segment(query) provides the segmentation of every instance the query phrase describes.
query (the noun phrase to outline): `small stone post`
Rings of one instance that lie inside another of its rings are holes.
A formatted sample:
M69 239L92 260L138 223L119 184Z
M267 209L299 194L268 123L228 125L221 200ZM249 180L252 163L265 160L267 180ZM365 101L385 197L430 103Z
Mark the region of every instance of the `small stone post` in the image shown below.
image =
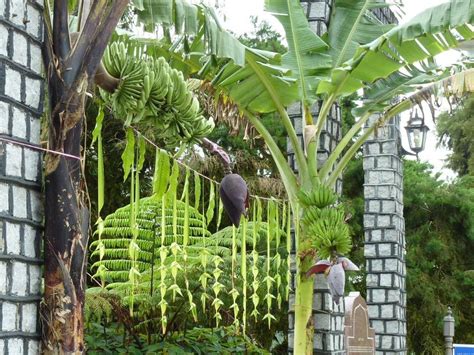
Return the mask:
M452 355L453 353L453 340L455 332L455 320L453 316L452 317L452 312L451 307L448 307L447 315L444 317L443 321L444 325L443 334L445 339L445 343L446 355Z

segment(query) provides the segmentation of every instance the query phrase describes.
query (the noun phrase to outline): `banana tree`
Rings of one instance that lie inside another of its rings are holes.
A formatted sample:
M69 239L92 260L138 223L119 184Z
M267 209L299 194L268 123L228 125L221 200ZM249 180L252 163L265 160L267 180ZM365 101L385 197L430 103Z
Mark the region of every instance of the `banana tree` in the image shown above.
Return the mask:
M395 27L383 24L373 15L373 10L389 6L382 2L372 0L334 0L328 32L322 38L312 32L298 0L265 0L265 8L279 20L285 29L289 50L282 57L273 53L245 48L238 46L239 56L223 62L215 59L222 57L213 45L205 47L199 46L199 34L190 47L202 50L209 55L202 65L194 63L190 72L209 80L228 99L232 100L264 139L274 159L285 186L295 217L294 226L303 225L297 236L297 280L295 293L295 335L294 352L298 354L312 353L313 327L311 320L313 284L312 274L331 267L333 274L340 274L350 263L337 255L346 253L350 247L350 238L340 209L334 206L336 198L332 191L338 178L350 160L372 133L390 119L426 97L426 93L442 93L434 88L447 87L440 84L421 93L416 92L420 86L444 79L452 84L450 76L458 72L463 78L471 78L468 74L461 74L466 68L466 63L458 63L447 68L440 68L433 60L434 56L474 37L472 29L474 10L467 1L455 0L427 10L409 22ZM342 98L363 89L367 94L363 104L355 110L357 121L339 143L321 167L317 165L317 151L320 137L331 107ZM271 135L259 119L257 114L274 111L279 114L295 153L299 173L294 174ZM166 21L155 10L152 23L172 24L172 15L181 11L181 0L151 0L146 3L166 9ZM286 108L298 100L303 107L304 147L300 146ZM317 100L323 101L318 117L312 117L310 107ZM393 106L393 97L416 93ZM210 35L221 28L217 21L215 27L208 27ZM363 129L373 114L378 117L369 127ZM462 88L468 90L473 86L467 80ZM219 43L229 36L215 36ZM327 261L321 261L313 266L316 256ZM166 55L174 59L175 51L171 50ZM147 17L141 18L147 26ZM143 3L145 12L149 8Z
M375 130L426 96L419 93L392 106L392 98L415 92L421 86L444 78L452 84L454 79L448 80L449 76L466 69L466 63L458 63L448 68L440 68L433 60L434 56L474 37L472 29L474 10L468 2L455 0L427 10L409 22L395 27L381 24L372 11L389 5L377 1L361 0L334 0L328 33L321 38L311 31L299 2L295 0L265 0L265 8L284 25L289 51L273 66L258 67L259 61L247 54L244 68L228 62L212 82L235 101L264 139L276 162L286 188L296 218L301 218L301 230L296 241L297 253L297 280L295 294L295 329L294 352L298 354L312 353L313 327L311 315L313 292L312 274L323 266L341 269L338 255L346 253L350 247L350 238L344 223L344 217L334 205L335 199L332 192L338 177L362 145ZM354 93L362 89L367 92L367 99L355 111L358 119L323 164L317 167L317 151L320 137L331 107L343 97ZM277 111L284 123L294 150L298 167L298 175L294 174L285 162L272 137L258 118L258 108ZM302 106L304 134L304 148L295 142L295 132L290 122L283 97L293 96L295 91ZM283 91L281 77L275 77L273 71L277 68L289 71L286 77L293 78L293 84L288 80ZM317 99L322 101L319 117L312 117L310 107ZM373 115L379 116L368 128L362 129ZM262 97L268 100L263 108L255 104ZM313 266L316 257L329 260ZM440 93L442 90L425 89L424 93ZM464 89L471 89L471 82L463 81Z
M42 303L41 316L43 324L43 348L45 353L81 353L85 351L83 335L85 287L89 220L89 209L83 174L81 142L86 91L93 82L96 71L100 64L100 59L110 37L128 4L128 0L107 1L107 0L96 1L88 8L89 1L83 1L84 15L80 32L74 44L69 32L69 6L72 2L65 0L55 0L51 10L49 1L45 1L45 38L43 50L47 79L50 111L47 118L49 133L48 139L49 149L65 154L47 154L45 160L45 222L44 245L45 269L44 278L45 282L44 299ZM113 90L113 86L105 89Z
M83 170L84 150L82 144L84 110L87 91L95 83L105 91L113 94L123 81L118 78L111 76L101 64L101 59L108 42L128 5L137 12L139 21L174 25L176 34L183 34L183 44L193 50L205 48L209 52L240 64L244 63L244 46L222 29L212 9L201 6L192 5L183 0L166 1L160 0L149 1L135 0L130 5L128 0L82 0L78 1L56 0L45 2L45 37L43 53L47 79L49 100L48 125L48 148L61 154L48 154L45 159L45 232L44 238L45 272L45 288L41 314L43 325L43 350L48 353L81 353L85 351L83 335L84 319L83 315L85 295L89 222L89 204ZM191 70L197 66L189 59ZM194 42L188 41L188 36L193 36ZM78 27L70 31L76 22Z

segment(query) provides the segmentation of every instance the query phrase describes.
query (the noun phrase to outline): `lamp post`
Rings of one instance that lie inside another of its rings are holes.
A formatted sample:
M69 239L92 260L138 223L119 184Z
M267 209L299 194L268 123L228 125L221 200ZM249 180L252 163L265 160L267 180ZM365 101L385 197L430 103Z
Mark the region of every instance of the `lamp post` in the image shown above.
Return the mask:
M418 109L411 112L410 119L406 127L405 128L407 132L408 140L410 148L415 153L418 161L418 153L424 150L425 146L426 139L427 133L429 129L424 123L424 118L419 116Z
M445 340L445 347L446 351L445 354L448 355L452 355L453 353L453 341L455 330L455 320L453 316L452 317L452 312L451 307L448 307L447 315L443 318L444 327L443 329L443 333Z

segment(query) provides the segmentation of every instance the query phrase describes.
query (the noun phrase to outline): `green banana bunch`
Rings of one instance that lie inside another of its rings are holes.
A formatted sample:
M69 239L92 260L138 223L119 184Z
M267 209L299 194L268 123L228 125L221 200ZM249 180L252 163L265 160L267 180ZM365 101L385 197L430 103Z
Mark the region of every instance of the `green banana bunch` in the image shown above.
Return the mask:
M312 246L317 250L319 258L329 258L337 254L345 254L350 251L351 245L350 231L345 219L345 214L343 208L339 207L326 207L321 209L315 206L305 208L303 216L302 223L308 234L312 236Z
M145 73L146 67L142 62L133 58L129 58L125 44L122 42L113 42L106 50L104 54L103 61L106 70L113 76L121 79L118 89L112 95L101 89L102 98L107 102L110 102L112 109L118 117L127 117L139 113L139 103L142 95L143 87L143 78Z
M206 118L202 115L199 102L190 89L181 72L170 67L164 58L150 58L143 54L142 50L119 41L111 43L107 48L103 57L103 63L107 71L113 76L121 79L117 90L112 95L101 89L100 93L105 102L109 105L116 116L125 120L127 124L133 123L144 125L148 131L153 128L153 134L164 141L168 145L177 145L181 142L196 143L201 139L210 134L214 128L214 122L212 118Z
M304 208L303 212L303 216L301 221L307 235L311 236L312 241L312 245L317 251L319 258L329 258L337 254L345 254L349 252L351 247L351 241L349 228L345 220L345 214L343 208L334 206L337 196L330 187L322 184L318 184L309 191L298 191L298 197L299 201Z
M336 195L331 188L327 186L322 184L318 184L318 185L314 187L311 191L307 192L302 190L298 192L298 196L300 203L306 206L315 206L319 208L323 208L331 205L335 203L337 199Z

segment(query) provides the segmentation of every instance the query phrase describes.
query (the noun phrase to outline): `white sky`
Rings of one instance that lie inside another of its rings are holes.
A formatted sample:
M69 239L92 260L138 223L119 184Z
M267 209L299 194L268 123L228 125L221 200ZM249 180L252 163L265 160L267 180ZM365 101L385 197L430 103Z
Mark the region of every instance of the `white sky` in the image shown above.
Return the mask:
M263 8L264 0L208 0L215 5L216 1L222 8L219 12L225 17L224 26L236 33L240 34L251 30L250 16L256 16L270 23L277 31L283 32L282 28L278 21L268 14L264 12ZM425 149L419 156L421 161L427 161L434 166L434 172L441 172L443 179L450 180L455 177L455 173L448 169L443 167L447 152L445 149L436 147L437 139L434 126L429 109L425 108L425 122L430 128ZM415 16L420 12L427 8L446 2L446 0L402 0L405 15L402 22L407 20ZM409 146L407 141L404 127L409 117L409 111L402 115L401 131L402 135L402 142L405 149L409 151ZM447 64L454 61L457 56L457 52L452 51L443 55L439 59L440 63Z

